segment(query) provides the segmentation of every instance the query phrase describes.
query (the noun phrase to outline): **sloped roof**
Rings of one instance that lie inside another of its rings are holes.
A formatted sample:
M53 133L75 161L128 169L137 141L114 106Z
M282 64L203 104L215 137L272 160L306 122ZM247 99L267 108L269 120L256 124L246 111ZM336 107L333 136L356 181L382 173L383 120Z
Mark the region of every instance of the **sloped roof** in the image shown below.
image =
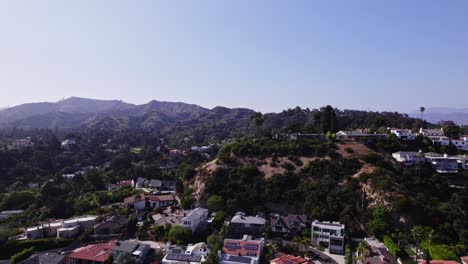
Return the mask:
M314 262L304 258L296 256L284 254L280 254L278 257L270 261L278 264L313 264Z
M110 242L100 244L90 245L80 248L76 250L70 255L69 254L69 258L74 259L87 260L97 262L105 262L113 252L115 241L108 241Z

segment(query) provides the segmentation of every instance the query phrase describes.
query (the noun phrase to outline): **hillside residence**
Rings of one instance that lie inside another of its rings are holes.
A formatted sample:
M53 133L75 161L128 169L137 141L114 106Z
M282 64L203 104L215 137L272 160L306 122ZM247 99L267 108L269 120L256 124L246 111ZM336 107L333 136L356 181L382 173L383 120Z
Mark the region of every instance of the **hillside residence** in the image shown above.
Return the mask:
M185 216L178 214L156 214L152 216L155 225L164 226L167 224L174 225L181 225L182 219Z
M131 209L141 210L145 210L146 206L147 197L146 196L142 194L138 194L124 199L124 204L128 206Z
M8 211L4 211L0 212L0 219L5 219L17 214L21 214L24 210L6 210Z
M442 128L438 129L426 129L420 128L419 134L420 134L427 137L432 136L445 136L444 132Z
M457 161L460 169L467 170L468 170L468 156L466 155L459 155L454 157L457 158Z
M275 214L270 217L270 225L271 231L279 233L295 233L299 232L304 228L306 227L307 221L307 216L303 215L290 214L286 216L282 216Z
M443 174L458 173L459 166L458 163L459 158L455 157L451 157L446 154L443 155L436 153L429 152L431 153L426 153L425 156L426 162L430 164L433 168L435 170L439 173Z
M396 135L397 138L401 140L413 140L417 137L416 136L410 129L389 128L390 133Z
M194 244L189 244L185 252L177 248L169 251L164 257L161 263L164 264L177 264L182 263L199 264L205 262L206 258L209 253L208 246L203 242L192 245Z
M365 256L363 261L359 261L356 263L361 264L397 264L399 263L395 257L391 255L389 251L384 247L376 247L372 246L369 251L367 255Z
M115 241L109 241L109 242L91 245L79 248L73 251L73 253L69 255L67 260L67 264L90 264L105 263L110 257L113 253L113 250L115 245Z
M205 227L208 216L208 210L203 208L195 208L186 214L186 216L182 218L182 225L186 228L192 231L192 233L193 233L204 228Z
M113 216L109 216L105 218L103 222L94 225L94 233L99 235L112 234L117 234L121 232L122 228L124 228L126 225L128 221L128 217L124 215L117 215Z
M168 207L177 203L176 196L171 194L167 195L156 195L138 194L124 199L124 204L128 206L129 208L138 210L142 211L148 208L163 208Z
M354 131L340 131L336 133L336 138L340 140L351 140L360 141L379 140L387 138L388 138L388 134L376 134L378 133L373 134L369 134L356 130Z
M63 254L53 253L36 253L31 256L27 259L17 263L21 264L65 264L67 259L67 256Z
M423 164L425 161L424 153L420 152L403 151L399 151L392 154L392 156L397 162L401 163L406 166L410 166L414 165Z
M177 201L175 197L175 195L169 194L167 195L149 195L148 197L149 203L151 208L165 208L173 205L177 203Z
M257 264L260 262L260 258L263 251L264 243L264 239L256 240L252 240L251 236L244 235L243 238L238 240L234 239L225 239L223 244L222 253L218 251L219 263L222 264Z
M131 178L130 180L123 180L118 182L117 185L121 186L119 187L127 186L134 187L135 183L134 182Z
M134 241L124 241L116 240L113 250L113 259L116 260L122 255L131 256L136 262L147 263L151 263L150 257L151 249L148 244L144 244Z
M451 143L456 146L459 150L468 151L468 135L464 135L459 138L461 139L453 139L452 138Z
M233 233L239 235L245 234L252 235L261 235L266 222L266 219L263 218L257 215L258 216L246 216L246 214L242 212L237 212L233 218L231 219L230 224Z
M330 254L344 254L345 230L345 225L338 222L333 222L321 221L315 220L312 224L311 230L312 236L311 240L313 244L321 245L329 249Z
M290 255L282 253L276 253L274 259L270 261L270 264L314 264L314 262L309 259L304 258L302 257Z
M428 136L428 138L432 141L433 145L443 146L447 146L450 145L451 139L446 136Z
M171 191L175 190L175 182L173 181L164 180L150 179L143 178L139 177L135 183L135 188L138 189L145 189L163 191Z
M199 147L197 146L193 146L192 145L191 150L195 152L200 152L205 153L210 152L212 151L212 147L210 146L203 146Z
M36 239L46 237L71 238L77 236L80 232L90 228L94 226L97 222L99 216L87 215L85 216L77 217L64 220L58 220L47 223L42 224L38 226L26 228L26 239Z

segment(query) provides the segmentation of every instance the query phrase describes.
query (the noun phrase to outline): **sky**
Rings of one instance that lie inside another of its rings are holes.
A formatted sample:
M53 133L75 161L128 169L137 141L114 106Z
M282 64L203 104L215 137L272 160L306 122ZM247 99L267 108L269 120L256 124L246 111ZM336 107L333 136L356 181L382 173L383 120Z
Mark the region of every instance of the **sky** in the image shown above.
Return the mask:
M342 109L385 110L406 112L432 106L467 107L468 69L468 1L396 0L389 1L361 0L286 1L266 0L237 0L233 1L203 0L194 1L164 0L121 1L117 0L79 0L71 1L55 0L16 0L0 2L0 106L6 107L28 102L55 101L73 96L101 99L118 99L138 104L154 100L194 103L209 108L220 105L230 107L246 107L265 112L276 112L295 106L316 108L329 104Z

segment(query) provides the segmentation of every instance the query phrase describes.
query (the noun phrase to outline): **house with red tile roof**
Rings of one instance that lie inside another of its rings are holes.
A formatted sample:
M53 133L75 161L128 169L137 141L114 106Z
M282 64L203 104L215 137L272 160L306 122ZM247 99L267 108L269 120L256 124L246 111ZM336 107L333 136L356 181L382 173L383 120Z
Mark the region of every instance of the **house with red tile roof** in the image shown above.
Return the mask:
M275 259L271 260L270 263L271 264L314 264L314 262L308 259L297 256L289 255L282 253L280 253L275 256Z
M446 260L430 260L430 264L458 264L460 263L456 261ZM420 261L419 259L419 264L426 264L426 260L422 259Z
M461 257L461 262L464 264L468 264L468 256L465 256Z
M177 202L175 195L170 194L168 195L152 195L148 196L149 201L151 209L152 208L162 208L166 207L171 206Z
M90 245L76 249L73 253L69 255L67 260L67 264L86 264L105 263L110 257L113 253L113 250L115 245L115 241L113 240L108 242L99 244Z
M130 180L123 180L118 182L118 185L121 186L127 186L134 187L135 183L134 182L131 178Z
M250 236L245 235L242 239L225 239L222 250L222 254L219 259L219 264L235 264L239 263L252 264L258 264L263 250L264 243L264 239L256 240L252 240Z

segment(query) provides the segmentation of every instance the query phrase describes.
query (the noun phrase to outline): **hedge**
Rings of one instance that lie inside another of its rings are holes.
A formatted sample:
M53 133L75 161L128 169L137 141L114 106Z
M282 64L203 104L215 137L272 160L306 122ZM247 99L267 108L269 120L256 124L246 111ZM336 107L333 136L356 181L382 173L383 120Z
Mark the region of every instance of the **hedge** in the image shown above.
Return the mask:
M28 258L35 252L35 248L34 247L30 247L30 248L25 249L20 252L17 253L11 256L10 261L11 264L15 264L22 261L27 259Z
M458 261L459 259L456 254L450 246L446 245L434 245L429 248L429 253L432 259L437 260L451 260Z
M401 253L399 252L401 251L397 244L393 241L391 237L387 235L385 235L383 236L384 244L388 249L391 254L395 257L397 258L400 257Z

